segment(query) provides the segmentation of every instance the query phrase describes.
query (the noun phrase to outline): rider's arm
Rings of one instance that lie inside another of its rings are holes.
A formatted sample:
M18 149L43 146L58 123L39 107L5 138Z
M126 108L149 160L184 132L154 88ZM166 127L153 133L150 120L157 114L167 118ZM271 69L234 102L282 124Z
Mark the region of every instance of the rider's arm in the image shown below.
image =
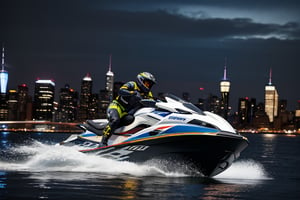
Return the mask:
M119 91L119 95L122 96L129 96L136 95L137 91L136 93L134 82L132 81L125 83L124 85L120 87Z

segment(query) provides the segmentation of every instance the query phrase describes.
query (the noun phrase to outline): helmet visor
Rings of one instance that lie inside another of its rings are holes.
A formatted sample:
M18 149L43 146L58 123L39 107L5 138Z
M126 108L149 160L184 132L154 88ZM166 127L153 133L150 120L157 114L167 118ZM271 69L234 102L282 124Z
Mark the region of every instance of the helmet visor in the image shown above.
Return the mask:
M153 84L152 81L146 80L144 80L143 83L146 88L150 89L151 88Z

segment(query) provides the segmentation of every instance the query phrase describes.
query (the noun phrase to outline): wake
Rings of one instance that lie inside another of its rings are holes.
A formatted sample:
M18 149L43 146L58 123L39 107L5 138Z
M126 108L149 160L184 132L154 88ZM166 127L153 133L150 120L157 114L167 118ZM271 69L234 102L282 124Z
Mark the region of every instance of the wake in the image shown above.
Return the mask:
M17 171L44 172L42 171L78 172L90 172L114 175L123 174L128 174L134 176L184 176L184 174L173 172L165 172L157 167L149 165L141 165L125 161L118 161L105 158L91 154L85 154L80 152L74 148L63 146L48 145L36 142L32 145L28 146L21 146L16 148L10 149L10 154L14 153L14 158L18 155L22 156L26 155L26 160L19 162L23 159L15 159L15 161L0 161L0 170Z
M111 175L121 175L126 174L139 177L148 176L173 177L186 177L191 176L191 173L186 173L186 171L192 170L187 166L184 170L174 165L174 170L170 171L165 169L165 162L148 162L144 164L137 164L125 161L117 161L100 157L92 154L84 154L73 148L64 146L60 146L48 145L37 142L29 146L21 146L10 149L9 153L14 155L14 157L26 155L24 159L10 160L0 161L0 170L13 171L45 172L47 171L60 172L82 172L86 173L90 172ZM234 162L233 165L222 173L214 177L214 179L227 182L239 180L239 184L243 180L262 180L269 179L269 178L262 165L252 160ZM194 176L199 176L195 171Z

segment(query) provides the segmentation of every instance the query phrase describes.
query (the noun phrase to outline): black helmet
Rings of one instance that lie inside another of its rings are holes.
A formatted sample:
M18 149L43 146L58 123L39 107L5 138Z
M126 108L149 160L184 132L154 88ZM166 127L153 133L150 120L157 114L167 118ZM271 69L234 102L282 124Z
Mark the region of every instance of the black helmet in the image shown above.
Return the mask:
M140 89L144 92L149 92L154 84L156 84L156 81L154 77L151 73L147 72L142 72L137 75L137 84Z

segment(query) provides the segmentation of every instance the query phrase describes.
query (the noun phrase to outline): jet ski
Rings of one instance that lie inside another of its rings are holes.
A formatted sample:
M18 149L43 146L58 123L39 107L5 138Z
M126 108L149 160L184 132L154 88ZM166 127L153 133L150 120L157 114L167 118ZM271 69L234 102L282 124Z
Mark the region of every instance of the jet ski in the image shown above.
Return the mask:
M86 123L79 125L84 129L84 133L72 136L60 144L75 147L81 152L86 153L92 153L103 157L121 161L128 161L138 163L143 163L152 160L157 160L166 161L169 163L183 163L191 166L205 177L212 177L224 171L239 157L241 152L247 147L249 143L247 138L241 135L224 119L218 115L210 112L201 110L193 104L171 94L165 94L163 98L155 101L146 100L141 104L145 105L136 111L132 122L118 128L108 141L108 146L100 147L99 144L101 140L102 131L107 123L106 119L87 120Z

